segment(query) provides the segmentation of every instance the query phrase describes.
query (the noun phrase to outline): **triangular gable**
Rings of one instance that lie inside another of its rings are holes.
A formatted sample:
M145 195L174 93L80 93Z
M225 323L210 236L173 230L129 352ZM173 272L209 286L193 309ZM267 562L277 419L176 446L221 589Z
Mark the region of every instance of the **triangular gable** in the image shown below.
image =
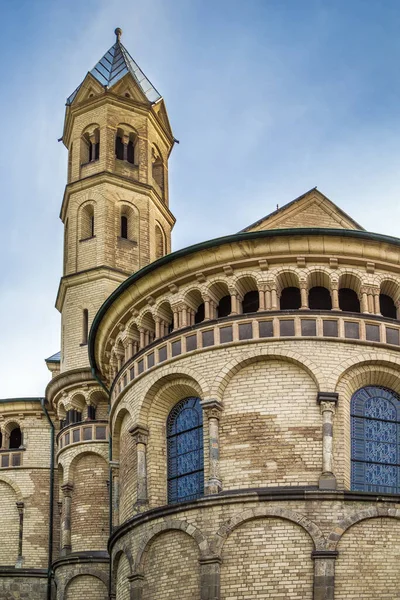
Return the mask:
M127 97L132 99L136 101L144 103L148 105L149 101L141 88L134 77L129 72L124 75L124 77L120 80L113 86L111 91L115 94L122 97Z
M93 77L91 73L88 73L83 81L80 85L70 97L69 104L83 102L93 97L103 95L104 93L104 89L102 85Z
M256 231L273 229L300 228L333 228L359 230L365 230L360 225L335 204L315 188L309 191L263 218L242 230L242 232Z

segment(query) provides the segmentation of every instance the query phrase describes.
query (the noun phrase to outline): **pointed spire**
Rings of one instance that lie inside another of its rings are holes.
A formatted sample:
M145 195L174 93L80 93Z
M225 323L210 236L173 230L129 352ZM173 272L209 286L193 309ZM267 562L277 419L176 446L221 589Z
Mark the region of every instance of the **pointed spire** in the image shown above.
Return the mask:
M162 97L133 59L120 40L122 35L122 29L116 28L115 30L116 40L115 44L110 48L90 72L92 76L96 78L99 83L109 90L112 87L123 77L128 73L130 73L146 97L148 101L153 104L158 101ZM81 83L67 100L67 106L72 103L78 91L82 84Z

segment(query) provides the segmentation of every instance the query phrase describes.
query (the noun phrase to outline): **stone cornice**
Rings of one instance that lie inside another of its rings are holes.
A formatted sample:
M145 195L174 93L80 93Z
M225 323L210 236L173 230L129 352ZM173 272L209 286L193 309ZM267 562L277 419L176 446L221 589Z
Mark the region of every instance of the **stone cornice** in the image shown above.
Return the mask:
M111 185L115 185L121 188L146 195L154 202L169 224L173 227L176 221L175 217L164 203L154 187L148 184L131 179L114 173L110 171L101 171L100 173L96 173L84 178L70 183L66 185L60 212L60 219L65 222L70 195L75 192L85 190L101 184L107 183Z
M118 284L125 280L129 275L127 272L106 266L99 266L76 273L72 273L61 278L58 290L55 306L61 313L63 306L67 289L76 285L96 281L100 279L106 279L109 281L116 281Z
M88 366L87 368L80 368L63 372L53 378L48 384L46 388L46 397L51 405L54 401L56 395L66 388L84 383L94 384L98 385L97 381L92 377L91 370Z
M146 104L138 101L132 98L128 99L117 95L106 89L104 95L95 97L79 103L75 105L73 104L67 106L64 123L64 129L62 139L64 144L68 149L75 117L86 113L90 110L96 109L105 105L118 106L130 110L134 109L135 112L148 118L152 123L166 144L172 146L175 141L174 137L169 133L163 123L157 116L151 103Z
M115 543L127 533L142 524L151 522L152 520L194 510L200 510L214 506L219 506L248 503L257 501L264 502L275 502L305 501L316 502L324 501L337 502L367 502L375 506L377 502L387 502L391 504L400 504L400 495L378 494L367 492L345 491L321 491L314 487L302 487L261 488L227 491L211 496L205 496L193 501L161 506L136 515L124 523L115 530L109 539L108 548L110 554Z

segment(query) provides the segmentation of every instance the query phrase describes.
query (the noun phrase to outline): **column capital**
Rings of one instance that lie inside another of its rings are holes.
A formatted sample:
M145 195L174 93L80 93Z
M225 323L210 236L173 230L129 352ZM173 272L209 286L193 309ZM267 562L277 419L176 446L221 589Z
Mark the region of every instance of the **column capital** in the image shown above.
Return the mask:
M74 487L73 483L69 482L67 482L61 486L61 488L65 497L70 497L74 488Z
M222 402L217 399L213 398L204 399L200 402L203 409L205 411L208 418L215 418L219 419L222 411L223 411L223 406Z
M17 504L16 505L18 510L20 514L23 512L24 506L24 502L19 501L15 503Z
M129 429L129 432L132 436L137 444L141 443L146 445L148 440L149 431L147 427L143 426L144 425L135 424L134 426Z
M332 550L322 549L320 550L313 550L311 555L313 560L314 559L336 559L340 553L336 550Z
M338 403L339 394L335 392L323 392L321 391L317 393L317 402L318 404L325 403L330 403L334 405Z
M120 465L119 461L114 460L110 460L109 463L110 469L113 470L118 470Z
M198 563L202 565L213 564L222 564L222 560L220 556L215 555L211 555L209 556L204 556L200 558L199 559Z

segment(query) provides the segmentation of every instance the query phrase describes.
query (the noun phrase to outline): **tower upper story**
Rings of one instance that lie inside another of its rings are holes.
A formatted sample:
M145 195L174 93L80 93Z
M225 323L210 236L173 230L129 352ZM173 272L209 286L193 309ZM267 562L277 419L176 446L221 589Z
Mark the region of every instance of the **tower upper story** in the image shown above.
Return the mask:
M116 286L134 272L171 251L171 233L175 220L168 206L168 160L175 141L163 99L121 43L121 29L115 29L116 41L67 100L62 140L68 150L68 175L60 216L64 225L64 265L56 305L62 314L62 336L61 371L87 364L86 342L88 328L99 307Z
M168 159L174 143L174 139L163 99L138 66L121 42L122 30L116 29L116 41L67 100L63 135L62 139L68 150L68 179L60 215L66 229L64 275L105 265L129 274L170 251L170 240L174 219L168 208ZM105 186L107 187L107 202L103 202Z

